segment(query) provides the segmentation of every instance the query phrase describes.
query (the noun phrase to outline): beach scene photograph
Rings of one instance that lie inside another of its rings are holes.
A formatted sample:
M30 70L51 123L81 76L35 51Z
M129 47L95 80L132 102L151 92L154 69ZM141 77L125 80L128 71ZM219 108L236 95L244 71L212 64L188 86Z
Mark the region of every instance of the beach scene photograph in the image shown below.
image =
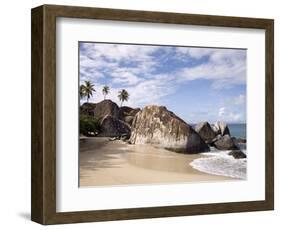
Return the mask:
M146 185L180 183L206 183L223 182L247 179L247 138L246 103L247 99L246 72L247 50L232 48L177 46L167 45L154 45L88 42L79 41L78 45L79 55L79 84L76 88L79 92L79 103L78 107L79 119L79 187Z

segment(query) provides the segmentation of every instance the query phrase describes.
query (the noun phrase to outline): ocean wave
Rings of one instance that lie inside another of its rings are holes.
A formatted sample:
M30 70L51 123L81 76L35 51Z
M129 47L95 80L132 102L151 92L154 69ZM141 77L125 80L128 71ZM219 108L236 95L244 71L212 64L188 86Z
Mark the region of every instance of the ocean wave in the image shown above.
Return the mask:
M211 174L230 177L234 178L245 179L247 178L247 159L236 159L231 156L227 154L231 151L210 151L212 152L202 153L202 155L207 156L211 156L209 157L204 157L193 160L190 164L192 167L200 171ZM247 154L246 151L242 151L246 154Z

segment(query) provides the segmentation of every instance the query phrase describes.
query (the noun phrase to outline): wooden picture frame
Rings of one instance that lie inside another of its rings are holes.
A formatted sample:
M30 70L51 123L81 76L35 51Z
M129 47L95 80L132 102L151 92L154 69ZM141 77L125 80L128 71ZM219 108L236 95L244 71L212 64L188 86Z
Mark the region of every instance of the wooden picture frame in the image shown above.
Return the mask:
M247 18L203 15L138 11L66 6L44 5L32 9L32 121L32 156L31 161L32 165L31 210L31 220L43 224L58 224L82 222L103 221L148 218L193 215L240 212L249 211L274 210L274 77L273 72L274 66L274 21L270 19ZM138 22L179 24L227 27L265 29L266 43L265 59L266 93L266 129L265 190L265 200L258 201L189 205L137 208L71 212L56 212L56 205L56 21L56 17L66 17L92 19L115 20Z

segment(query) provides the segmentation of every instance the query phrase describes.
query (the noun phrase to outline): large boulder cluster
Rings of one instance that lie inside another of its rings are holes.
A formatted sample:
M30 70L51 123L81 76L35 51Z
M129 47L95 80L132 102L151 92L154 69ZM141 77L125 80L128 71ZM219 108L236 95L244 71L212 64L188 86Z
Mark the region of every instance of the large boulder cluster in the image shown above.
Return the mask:
M104 100L98 103L85 103L80 106L80 115L85 115L90 116L99 121L100 131L94 135L104 137L115 137L119 138L121 137L124 139L129 139L131 132L131 125L134 117L140 109L135 109L125 106L120 108L117 104L110 100Z
M210 124L207 122L203 122L198 124L193 127L180 118L163 106L159 106L153 105L149 106L145 106L142 110L138 108L133 108L126 106L120 107L115 103L110 100L104 100L96 104L90 103L85 103L80 106L80 114L91 116L98 120L100 125L100 131L94 135L105 137L109 137L112 139L121 139L133 144L147 144L181 153L192 154L209 151L211 146L221 150L233 150L233 156L239 158L244 156L238 152L239 148L236 146L243 141L231 137L229 127L223 122L217 122L214 124Z
M201 136L208 145L213 146L220 150L234 150L238 149L238 148L233 138L231 137L229 128L228 127L224 122L215 122L217 123L211 125L207 122L198 123L195 127L196 132Z

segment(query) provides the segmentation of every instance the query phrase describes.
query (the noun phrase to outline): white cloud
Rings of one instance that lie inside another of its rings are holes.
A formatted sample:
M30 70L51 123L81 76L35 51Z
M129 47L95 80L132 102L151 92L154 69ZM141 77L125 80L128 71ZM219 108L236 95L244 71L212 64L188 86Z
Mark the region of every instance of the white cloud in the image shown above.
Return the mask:
M81 80L88 79L92 81L97 83L98 79L104 77L111 77L113 83L118 83L124 85L124 87L134 85L142 81L144 75L150 76L150 75L155 69L155 68L159 63L153 59L152 53L162 48L161 47L153 46L122 45L115 44L91 43L82 43L80 47L80 74Z
M208 54L209 61L193 67L186 67L179 71L178 75L180 76L179 81L188 81L200 79L213 80L212 86L214 89L227 88L239 84L245 84L246 78L246 60L245 51L241 50L230 50L216 49L212 50L208 49L205 51L197 51L201 49L196 48L195 55L198 59Z
M225 107L221 107L219 110L218 116L221 117L223 117L225 114L225 109L226 111Z
M234 104L237 105L241 105L245 103L245 99L246 99L245 95L240 94L239 96L234 98L233 101Z
M199 59L206 56L210 55L212 53L214 49L203 48L199 48L193 47L194 48L184 47L178 47L174 50L176 50L176 54L178 58L186 58L186 56L188 56L192 58Z
M120 44L122 45L117 44L93 43L83 43L82 48L85 54L88 57L92 59L96 59L103 58L110 61L134 61L138 62L143 61L147 61L151 59L151 54L160 48L156 46L146 46L130 45Z
M131 96L131 101L130 99L129 105L134 106L143 106L149 104L161 104L161 99L168 95L172 94L176 89L176 85L173 84L173 77L163 74L165 75L156 75L153 79L149 79L141 82L135 86L128 88L128 90Z
M238 108L240 107L241 109L241 106L245 106L246 100L246 96L244 94L240 94L240 95L233 97L224 98L223 100L223 104L226 106L230 106Z
M237 50L214 49L202 48L190 48L186 47L174 48L155 46L121 45L111 44L83 43L80 48L80 81L90 80L95 84L96 92L92 100L97 102L103 99L102 90L102 81L109 78L109 86L111 90L107 98L117 101L118 91L124 88L130 93L130 101L123 103L131 106L138 107L147 104L160 104L164 97L175 92L180 85L189 81L200 79L204 79L211 80L213 89L219 89L232 86L238 84L245 84L246 67L245 60L245 52ZM165 67L162 61L174 55L186 59L195 60L197 64L190 67L179 66L176 70L167 68L167 71L158 72L157 70ZM228 113L228 117L237 118L234 114ZM235 103L240 103L243 99L241 96ZM162 56L155 55L156 52L162 52ZM204 62L199 60L204 57Z
M224 107L220 107L222 108L219 108L218 116L218 120L230 123L237 122L241 122L243 121L243 117L241 113L236 113L229 110L231 109Z
M141 81L141 78L140 78L136 75L129 71L123 70L118 70L112 73L111 74L111 75L113 78L112 82L115 83L122 83L128 85L126 86L134 85Z

